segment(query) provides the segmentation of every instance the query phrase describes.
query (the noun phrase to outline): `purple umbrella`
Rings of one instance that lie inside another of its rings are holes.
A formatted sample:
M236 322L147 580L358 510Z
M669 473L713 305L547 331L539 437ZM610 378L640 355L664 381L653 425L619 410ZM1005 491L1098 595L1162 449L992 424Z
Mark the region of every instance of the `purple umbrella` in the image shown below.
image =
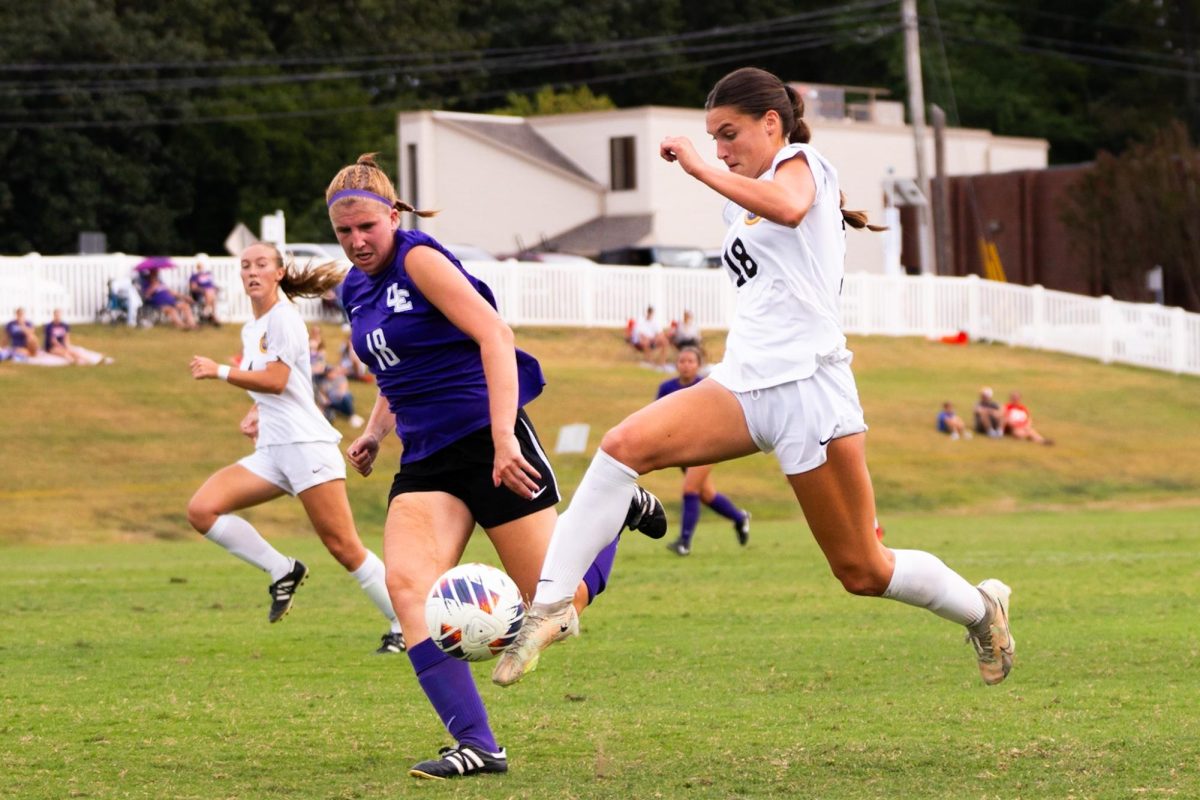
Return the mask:
M162 256L148 257L144 259L135 266L134 270L138 272L148 272L152 270L171 269L176 266L168 257Z

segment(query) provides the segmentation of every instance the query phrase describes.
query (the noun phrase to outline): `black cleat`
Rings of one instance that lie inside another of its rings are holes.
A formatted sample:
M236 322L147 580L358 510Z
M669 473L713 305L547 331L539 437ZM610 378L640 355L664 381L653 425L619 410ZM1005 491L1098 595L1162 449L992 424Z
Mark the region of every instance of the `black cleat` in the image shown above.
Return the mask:
M681 539L678 539L666 545L667 549L679 556L686 556L690 554L690 546Z
M749 537L751 513L748 510L742 509L743 518L734 524L734 530L739 545L744 546L748 543Z
M507 773L507 760L505 748L500 748L499 753L489 753L477 746L460 744L454 747L444 747L439 750L439 758L418 763L409 769L409 776L427 779L444 779L486 773Z
M291 571L286 575L270 585L269 590L272 600L269 616L269 622L275 623L285 616L290 610L296 590L302 585L308 574L308 568L298 560L293 559L293 566Z
M635 490L625 522L625 527L638 531L653 539L661 539L667 532L667 520L664 508L658 498L640 486L635 486Z
M385 655L386 654L398 654L406 651L406 643L402 632L389 632L383 635L380 647L375 652L375 654Z

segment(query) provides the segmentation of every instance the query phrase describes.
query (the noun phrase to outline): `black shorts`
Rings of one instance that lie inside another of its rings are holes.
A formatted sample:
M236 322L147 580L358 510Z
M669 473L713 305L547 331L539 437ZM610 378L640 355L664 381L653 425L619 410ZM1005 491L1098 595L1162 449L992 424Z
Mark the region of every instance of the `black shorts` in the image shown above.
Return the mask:
M388 504L399 494L418 492L445 492L463 501L478 524L486 529L516 520L557 504L560 498L556 479L530 420L522 408L518 413L515 431L523 456L541 476L536 496L531 499L521 497L502 484L498 487L493 486L494 447L489 426L476 430L425 458L403 465L395 476L388 498Z

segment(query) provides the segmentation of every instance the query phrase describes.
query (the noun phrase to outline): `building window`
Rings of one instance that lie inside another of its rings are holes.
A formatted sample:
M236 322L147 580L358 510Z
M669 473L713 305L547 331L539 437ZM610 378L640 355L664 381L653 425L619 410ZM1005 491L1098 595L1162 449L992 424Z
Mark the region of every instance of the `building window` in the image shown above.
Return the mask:
M636 172L635 137L628 137L615 137L610 139L610 187L614 191L636 190Z

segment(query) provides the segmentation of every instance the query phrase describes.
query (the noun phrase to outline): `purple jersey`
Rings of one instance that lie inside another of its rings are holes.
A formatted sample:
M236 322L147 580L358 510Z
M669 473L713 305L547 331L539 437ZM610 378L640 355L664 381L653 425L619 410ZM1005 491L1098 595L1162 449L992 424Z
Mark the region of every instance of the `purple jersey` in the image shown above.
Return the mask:
M399 230L395 235L396 255L391 265L373 277L353 267L343 283L343 298L351 326L351 342L360 360L369 367L396 420L396 430L404 445L401 464L427 457L447 445L490 424L489 402L479 346L429 302L407 275L403 261L413 246L426 245L445 255L494 309L497 305L489 286L465 271L457 259L431 237L418 231ZM518 404L521 408L541 393L545 379L535 358L518 349L516 353L519 387Z
M5 330L12 347L17 348L28 348L28 340L25 327L24 329L15 319L6 324Z
M703 379L703 377L697 376L696 380L689 384L683 384L678 376L663 382L662 382L658 388L656 399L659 399L679 390L695 385Z
M65 345L65 338L69 332L70 328L68 324L64 322L57 322L51 321L45 325L45 332L44 347L48 352L54 344Z
M211 271L200 271L192 274L189 279L190 292L203 292L204 290L216 288Z

